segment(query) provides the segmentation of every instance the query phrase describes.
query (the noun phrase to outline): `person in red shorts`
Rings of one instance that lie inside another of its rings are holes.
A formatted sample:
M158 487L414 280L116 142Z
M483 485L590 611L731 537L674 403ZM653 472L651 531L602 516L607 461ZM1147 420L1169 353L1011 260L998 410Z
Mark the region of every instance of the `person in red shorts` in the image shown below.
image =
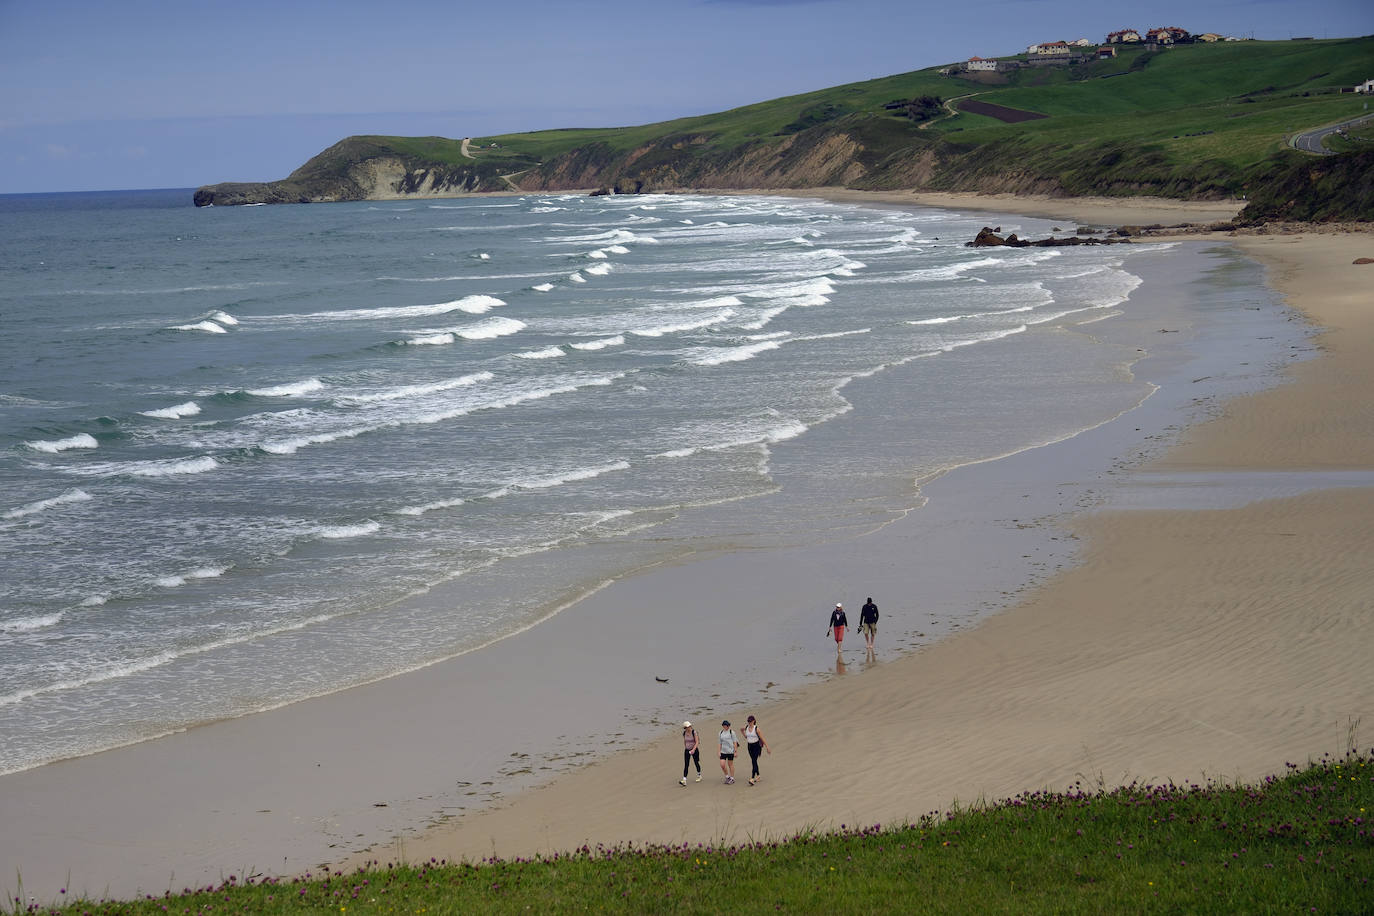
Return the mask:
M847 619L842 604L837 602L831 616L828 632L834 638L838 654L840 653L847 623Z

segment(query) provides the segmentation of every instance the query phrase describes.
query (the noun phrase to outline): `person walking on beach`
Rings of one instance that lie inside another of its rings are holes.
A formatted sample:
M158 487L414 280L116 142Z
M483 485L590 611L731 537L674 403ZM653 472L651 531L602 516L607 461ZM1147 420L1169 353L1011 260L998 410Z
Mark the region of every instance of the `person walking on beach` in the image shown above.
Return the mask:
M866 641L866 646L869 654L873 654L876 634L876 629L879 616L878 608L870 595L861 609L860 629Z
M702 780L699 739L690 721L685 721L681 724L683 729L684 749L683 775L679 785L686 786L690 763L695 763L697 783Z
M842 603L836 603L835 608L831 615L828 633L834 637L838 654L840 653L847 623Z
M725 784L734 784L734 765L735 751L738 743L738 736L734 733L728 720L723 720L719 736L720 758L721 771L725 774Z
M752 773L748 783L752 786L761 778L758 763L761 752L765 749L771 756L771 750L760 732L754 715L749 715L744 730L744 734L746 745L751 761Z

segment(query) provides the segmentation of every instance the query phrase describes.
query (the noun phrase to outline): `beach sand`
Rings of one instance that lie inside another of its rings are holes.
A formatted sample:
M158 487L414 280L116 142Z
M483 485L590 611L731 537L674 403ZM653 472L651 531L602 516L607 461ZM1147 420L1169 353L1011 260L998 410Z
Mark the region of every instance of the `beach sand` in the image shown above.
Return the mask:
M0 864L41 900L53 900L59 886L94 897L154 893L243 873L292 874L322 863L524 856L596 843L741 841L845 824L894 824L963 803L1047 787L1143 780L1254 779L1327 751L1342 752L1351 729L1364 747L1374 726L1374 685L1363 670L1374 649L1374 470L1374 312L1366 294L1374 269L1350 261L1374 254L1374 233L1236 238L1233 243L1264 263L1290 303L1327 331L1314 339L1322 356L1290 366L1288 384L1228 403L1213 420L1184 431L1179 445L1131 473L1133 503L1072 514L1070 547L1005 516L1012 504L1028 518L1076 507L1018 508L1072 470L1075 451L1118 448L1112 425L1026 457L963 469L957 486L981 492L1007 543L998 545L1016 577L1037 560L1015 557L1045 549L1040 585L975 627L945 620L946 637L899 640L908 608L935 600L933 582L911 584L914 555L928 568L958 568L965 545L924 541L910 518L943 511L939 480L922 512L836 545L716 552L626 579L528 632L457 660L352 690L114 751L0 777ZM1023 213L1104 225L1209 221L1227 209L1160 203L937 199L825 191L831 199ZM768 673L781 648L747 616L762 603L812 610L816 672L808 684L773 700ZM859 566L885 614L873 663L852 634L841 667L821 636L826 619L837 592ZM722 710L739 726L752 710L771 746L761 783L723 785L712 748ZM734 683L700 697L689 673L664 686L652 681L663 658L716 660L723 640L743 659ZM584 715L660 689L664 714L645 718L634 733L599 733ZM706 744L703 782L679 786L679 720L693 718ZM502 772L491 784L464 787L467 808L435 797L469 767ZM709 604L741 608L731 627L702 626L692 610ZM656 602L672 611L640 625L637 611ZM1246 503L1235 496L1248 491L1284 496ZM950 601L991 602L974 588Z
M1070 523L1086 547L1080 564L1048 581L1017 606L969 630L895 660L878 635L883 663L803 688L781 701L754 708L775 753L764 757L760 785L723 785L713 746L719 718L696 723L706 741L705 782L676 785L680 740L676 728L656 742L629 748L503 805L439 826L426 835L349 860L510 857L616 842L737 842L847 824L894 824L963 804L1044 788L1205 779L1256 780L1322 754L1374 743L1374 683L1365 670L1374 652L1374 485L1374 303L1368 295L1374 267L1352 265L1356 257L1374 255L1374 233L1240 237L1233 242L1267 266L1271 282L1317 326L1321 357L1289 367L1289 383L1227 404L1219 417L1188 430L1181 445L1140 470L1174 508L1102 510ZM1113 224L1220 220L1239 207L1155 202L971 199L893 194L885 202L1004 211ZM1218 509L1192 509L1195 488L1210 475L1234 483L1280 471L1295 495ZM849 673L861 669L862 648L849 650ZM824 192L828 199L869 201L851 192ZM1332 489L1332 470L1353 472L1347 477Z

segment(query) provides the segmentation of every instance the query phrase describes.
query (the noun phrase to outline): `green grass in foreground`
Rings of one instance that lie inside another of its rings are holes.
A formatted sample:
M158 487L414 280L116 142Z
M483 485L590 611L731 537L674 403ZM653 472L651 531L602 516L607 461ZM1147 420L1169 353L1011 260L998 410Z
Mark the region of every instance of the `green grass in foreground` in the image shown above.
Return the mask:
M10 900L15 912L119 914L298 913L371 914L375 913L568 912L656 913L733 912L1129 913L1133 912L1244 913L1279 912L1358 913L1374 911L1374 756L1372 752L1324 759L1257 786L1134 785L1108 792L1028 793L1003 802L927 816L920 823L897 828L843 826L840 831L725 847L587 848L542 860L373 867L350 874L326 872L298 880L242 880L141 901L79 901L51 908Z

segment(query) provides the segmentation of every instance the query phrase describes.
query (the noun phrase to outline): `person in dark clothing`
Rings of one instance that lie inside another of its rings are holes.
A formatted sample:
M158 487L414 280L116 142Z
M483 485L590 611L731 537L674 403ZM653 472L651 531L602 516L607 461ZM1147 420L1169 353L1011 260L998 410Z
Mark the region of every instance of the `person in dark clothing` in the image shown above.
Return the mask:
M859 627L866 640L866 645L869 652L873 652L879 615L878 607L873 601L872 597L868 597L866 602L861 609L861 614Z

